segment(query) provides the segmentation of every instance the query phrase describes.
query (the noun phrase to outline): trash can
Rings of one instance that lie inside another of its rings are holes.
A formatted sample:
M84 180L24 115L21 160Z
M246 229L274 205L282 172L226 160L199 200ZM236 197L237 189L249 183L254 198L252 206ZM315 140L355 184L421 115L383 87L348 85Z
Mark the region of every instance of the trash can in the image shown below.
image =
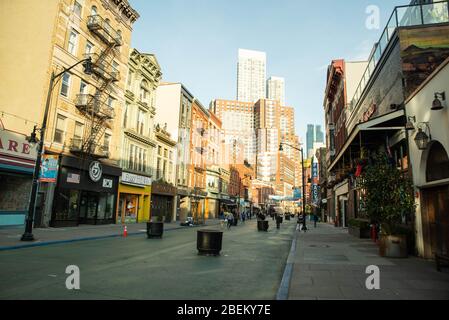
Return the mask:
M269 221L267 220L259 220L258 219L257 224L258 231L263 231L267 232L269 227Z
M210 256L216 256L220 255L220 252L222 248L222 242L223 232L218 230L197 230L197 249L199 255Z
M164 223L162 222L147 222L147 237L150 238L162 238L164 226Z

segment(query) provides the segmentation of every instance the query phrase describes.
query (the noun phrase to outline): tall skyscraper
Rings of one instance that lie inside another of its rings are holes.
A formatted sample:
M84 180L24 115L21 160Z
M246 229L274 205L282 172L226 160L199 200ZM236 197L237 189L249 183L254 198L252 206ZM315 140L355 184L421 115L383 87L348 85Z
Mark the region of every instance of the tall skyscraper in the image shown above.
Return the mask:
M308 124L307 127L306 137L306 141L307 157L310 157L310 155L313 149L313 145L315 141L315 134L314 125L312 124Z
M322 126L320 125L316 125L315 128L315 142L320 143L324 143L324 134L322 130Z
M267 81L267 98L271 100L276 100L280 101L281 106L285 106L285 80L284 78L271 76Z
M266 53L262 52L242 49L239 49L238 54L237 89L237 100L244 102L255 102L266 97Z

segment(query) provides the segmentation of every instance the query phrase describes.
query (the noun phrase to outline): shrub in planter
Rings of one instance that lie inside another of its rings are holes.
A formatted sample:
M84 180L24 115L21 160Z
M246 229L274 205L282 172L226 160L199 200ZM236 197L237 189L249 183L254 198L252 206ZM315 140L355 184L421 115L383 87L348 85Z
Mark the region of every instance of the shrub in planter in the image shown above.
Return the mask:
M370 238L370 225L368 220L362 219L350 219L348 222L348 226L349 226L348 230L350 234L354 236L359 238L366 239Z
M380 255L391 257L407 257L407 237L401 231L402 217L414 210L414 203L413 186L409 177L405 175L390 162L388 156L384 153L380 153L375 156L373 160L365 169L359 180L359 185L363 189L362 196L362 204L371 222L380 224L381 228L380 239Z

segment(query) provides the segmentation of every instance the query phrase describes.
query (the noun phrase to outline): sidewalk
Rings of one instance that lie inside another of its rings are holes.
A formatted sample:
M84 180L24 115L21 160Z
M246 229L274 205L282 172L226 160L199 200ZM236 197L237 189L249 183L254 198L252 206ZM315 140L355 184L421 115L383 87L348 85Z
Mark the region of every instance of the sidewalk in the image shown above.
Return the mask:
M434 300L449 299L449 272L444 268L442 273L437 272L434 262L412 257L405 259L395 259L383 258L378 255L378 246L369 239L358 239L348 234L347 229L337 228L331 225L320 223L316 229L309 223L307 233L302 232L297 235L296 250L292 258L293 269L290 281L288 300L340 299L361 300L381 299L388 300L430 299ZM369 275L365 273L366 267L373 264L380 268L380 290L366 290L365 281Z
M123 236L124 225L118 224L112 224L110 225L81 225L77 227L55 228L33 228L33 234L36 240L32 242L27 242L19 241L24 231L24 227L4 228L0 228L0 250L8 250L53 244L109 238ZM127 228L128 236L138 235L146 233L146 223L139 223L137 224L126 224ZM193 227L181 227L179 221L164 224L164 231L191 228ZM206 226L220 224L218 219L206 220Z

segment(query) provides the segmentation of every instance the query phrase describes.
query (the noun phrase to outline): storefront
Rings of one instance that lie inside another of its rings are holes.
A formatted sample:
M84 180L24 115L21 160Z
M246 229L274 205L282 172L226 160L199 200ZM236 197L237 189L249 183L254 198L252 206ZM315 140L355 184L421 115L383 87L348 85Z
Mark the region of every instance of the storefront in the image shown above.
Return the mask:
M26 140L24 135L7 130L0 129L0 227L5 226L23 225L27 214L35 161L37 155L36 148L31 146Z
M80 224L110 224L115 223L115 209L117 205L117 196L119 181L122 171L119 167L108 165L99 161L83 159L67 156L62 156L60 160L58 179L54 194L53 207L50 225L54 227L76 226Z
M116 215L116 219L117 223L127 224L130 223L137 223L149 221L150 217L150 211L151 187L152 181L150 177L124 172L123 172L120 180L119 189L119 202Z
M176 187L170 184L159 181L157 182L153 182L152 186L151 205L151 218L157 220L166 222L170 222L176 219L175 212L175 199L177 191Z

